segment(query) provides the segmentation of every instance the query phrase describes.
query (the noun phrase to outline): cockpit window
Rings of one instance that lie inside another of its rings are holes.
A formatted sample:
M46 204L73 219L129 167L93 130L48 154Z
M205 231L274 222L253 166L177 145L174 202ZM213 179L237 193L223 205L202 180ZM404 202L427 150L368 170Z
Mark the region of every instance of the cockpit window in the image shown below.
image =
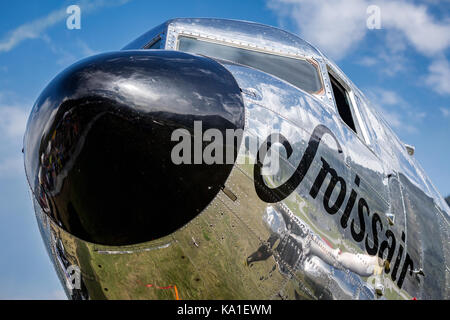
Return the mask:
M275 76L309 93L317 93L322 89L322 85L319 73L316 66L306 60L293 58L251 50L219 44L183 36L179 38L178 49L180 51L199 54L225 60L255 68Z

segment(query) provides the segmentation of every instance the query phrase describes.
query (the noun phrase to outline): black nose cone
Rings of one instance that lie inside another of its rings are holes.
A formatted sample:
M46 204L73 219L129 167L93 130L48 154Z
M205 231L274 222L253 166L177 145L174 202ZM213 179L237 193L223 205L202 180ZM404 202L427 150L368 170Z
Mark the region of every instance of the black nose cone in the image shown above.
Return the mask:
M110 245L125 245L147 241L167 235L181 227L201 212L217 194L227 178L233 165L229 163L199 164L175 164L171 156L172 150L180 142L171 138L176 129L185 129L194 148L194 122L201 123L201 131L213 128L220 130L225 138L226 129L244 129L244 107L239 87L230 73L214 60L178 52L158 51L122 51L95 56L77 63L56 77L38 98L29 119L24 141L26 173L33 193L44 211L59 225L75 236L91 242ZM233 149L238 150L239 142L235 140Z

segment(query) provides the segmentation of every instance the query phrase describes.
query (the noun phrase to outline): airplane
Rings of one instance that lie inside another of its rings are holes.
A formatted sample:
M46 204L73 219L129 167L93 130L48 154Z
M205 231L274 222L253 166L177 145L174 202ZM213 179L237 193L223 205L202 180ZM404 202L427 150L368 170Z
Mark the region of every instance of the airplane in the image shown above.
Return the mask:
M449 207L414 156L415 148L402 142L367 98L325 54L298 36L275 27L245 21L205 18L178 18L167 21L145 33L120 50L91 56L68 67L52 80L37 99L30 114L24 138L24 163L38 225L47 251L68 297L72 299L345 299L450 299Z

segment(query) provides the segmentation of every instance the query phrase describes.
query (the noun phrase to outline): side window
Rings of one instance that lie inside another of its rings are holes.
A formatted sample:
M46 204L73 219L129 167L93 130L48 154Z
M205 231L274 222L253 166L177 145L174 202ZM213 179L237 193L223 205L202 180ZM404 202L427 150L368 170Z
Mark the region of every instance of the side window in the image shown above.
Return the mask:
M331 73L329 73L329 76L338 111L340 116L345 123L356 133L358 133L353 118L350 103L350 97L347 91Z
M161 36L158 36L153 39L147 44L142 48L144 49L160 49L161 43Z

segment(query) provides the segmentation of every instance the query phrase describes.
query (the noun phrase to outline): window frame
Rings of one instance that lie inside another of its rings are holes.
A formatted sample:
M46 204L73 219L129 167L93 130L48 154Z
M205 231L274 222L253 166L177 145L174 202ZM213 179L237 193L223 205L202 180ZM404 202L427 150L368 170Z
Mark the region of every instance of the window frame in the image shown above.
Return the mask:
M182 52L179 50L180 40L181 37L190 38L195 40L202 41L214 44L222 45L230 47L235 48L267 54L278 56L286 58L300 60L305 61L313 66L316 70L321 86L321 88L317 91L310 93L303 89L295 85L290 83L285 80L274 75L273 76L282 80L297 88L310 94L317 95L325 95L325 82L322 76L321 69L319 64L316 60L311 57L307 57L298 55L290 54L282 51L276 52L268 50L265 50L256 46L245 45L244 43L238 44L220 40L208 38L206 37L183 33L178 33L176 40L175 50Z
M161 44L163 39L162 37L162 33L157 34L154 38L142 47L142 49L147 50L154 50L161 49ZM159 42L160 42L159 48L150 48L154 45Z
M366 145L370 145L371 141L368 134L367 129L361 115L358 104L356 101L354 90L343 80L333 68L333 67L327 64L327 72L331 94L332 94L335 111L337 114L341 123L342 123L362 141ZM332 81L330 75L340 84L345 91L345 94L347 98L352 119L355 126L356 132L344 121L340 115L333 89L332 88Z

